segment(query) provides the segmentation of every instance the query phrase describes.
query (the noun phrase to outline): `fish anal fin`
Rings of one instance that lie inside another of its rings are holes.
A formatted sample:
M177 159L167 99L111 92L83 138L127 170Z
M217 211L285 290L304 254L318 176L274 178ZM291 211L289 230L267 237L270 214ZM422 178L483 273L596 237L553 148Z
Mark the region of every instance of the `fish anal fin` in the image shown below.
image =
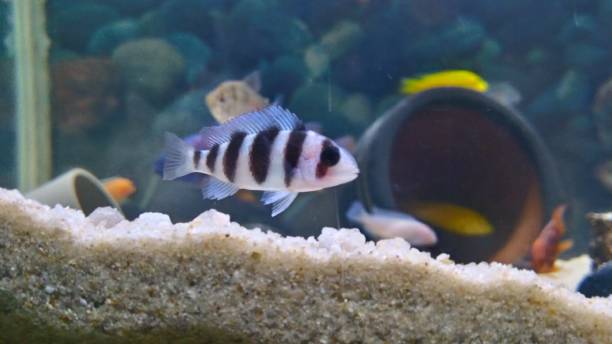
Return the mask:
M298 194L297 192L275 191L269 191L264 193L261 200L265 205L272 204L272 217L276 216L288 208L295 199Z
M232 184L224 182L214 177L211 177L206 179L203 183L202 188L202 194L204 199L219 200L223 199L227 197L231 196L236 193L239 189L238 187Z

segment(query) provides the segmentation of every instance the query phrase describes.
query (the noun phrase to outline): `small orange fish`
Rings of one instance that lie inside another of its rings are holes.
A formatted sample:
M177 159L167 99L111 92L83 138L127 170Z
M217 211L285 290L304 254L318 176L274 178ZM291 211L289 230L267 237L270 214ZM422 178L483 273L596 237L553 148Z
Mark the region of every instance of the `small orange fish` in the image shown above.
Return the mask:
M531 266L536 273L546 273L556 271L555 262L559 255L570 248L574 243L570 240L566 240L560 241L565 232L565 224L563 219L563 215L567 207L566 205L559 205L553 212L551 219L546 225L534 242L531 247Z
M246 190L239 190L236 194L237 197L242 201L249 203L256 203L259 201L258 199L253 192Z
M136 192L136 188L133 182L129 179L122 177L112 177L103 181L104 186L107 192L112 196L114 200L120 203L127 199L129 197Z

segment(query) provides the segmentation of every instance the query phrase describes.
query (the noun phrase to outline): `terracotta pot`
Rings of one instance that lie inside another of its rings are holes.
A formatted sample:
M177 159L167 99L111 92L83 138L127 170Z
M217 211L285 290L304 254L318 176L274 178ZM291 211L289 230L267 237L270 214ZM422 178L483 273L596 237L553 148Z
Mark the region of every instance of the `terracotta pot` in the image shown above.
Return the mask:
M532 241L538 234L553 207L559 203L562 197L559 178L550 154L537 134L519 113L499 103L488 95L461 88L440 88L423 92L401 101L372 125L360 140L357 157L361 167L358 190L359 197L367 207L378 206L383 208L407 211L407 204L417 201L447 202L467 207L480 213L494 226L494 233L483 236L464 236L437 229L439 243L431 251L449 253L454 260L462 262L487 260L511 263L524 257Z

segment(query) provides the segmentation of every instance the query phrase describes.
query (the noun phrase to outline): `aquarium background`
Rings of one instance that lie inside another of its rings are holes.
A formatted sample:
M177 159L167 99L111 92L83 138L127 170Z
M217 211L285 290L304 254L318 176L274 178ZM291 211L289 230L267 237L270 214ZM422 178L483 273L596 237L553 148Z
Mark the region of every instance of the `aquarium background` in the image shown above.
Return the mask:
M0 2L0 35L3 39L3 44L0 45L0 185L7 187L16 187L14 156L14 150L15 134L13 122L15 97L14 92L14 67L12 55L9 49L11 28L10 22L11 14L11 8L8 2Z
M491 82L509 82L523 97L517 108L536 129L553 154L573 214L569 223L575 251L584 251L589 230L584 217L585 212L610 208L612 196L595 176L596 167L608 160L612 145L611 35L612 1L534 1L350 0L328 1L276 0L135 0L73 1L51 0L47 2L47 29L51 42L49 60L52 102L53 176L80 165L102 178L121 176L133 179L139 192L124 206L129 217L146 210L167 211L175 220L184 221L211 206L231 213L232 218L246 224L265 224L286 234L315 235L319 224L333 224L339 219L318 219L316 214L299 217L311 194L284 219L269 219L269 209L244 197L215 202L202 201L197 189L180 183L161 183L151 167L161 151L163 132L170 131L185 136L214 123L203 100L206 93L226 79L239 79L256 69L262 73L262 94L271 100L281 96L283 104L306 121L319 122L327 136L359 135L400 99L399 86L402 78L447 69L470 69ZM16 187L14 152L12 65L9 4L0 1L1 33L5 38L0 59L0 184L4 187ZM329 191L315 201L336 208L339 195Z

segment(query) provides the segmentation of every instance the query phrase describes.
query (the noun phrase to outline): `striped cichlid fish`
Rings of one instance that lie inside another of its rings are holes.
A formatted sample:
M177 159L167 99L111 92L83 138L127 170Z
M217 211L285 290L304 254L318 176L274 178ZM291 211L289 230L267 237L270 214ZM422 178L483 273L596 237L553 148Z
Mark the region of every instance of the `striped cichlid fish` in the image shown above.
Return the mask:
M194 172L208 175L202 186L203 198L218 200L231 196L241 189L265 191L262 198L264 204L272 204L272 216L276 216L289 207L300 192L315 191L349 182L357 177L359 170L355 160L352 155L329 139L313 131L307 130L295 114L277 105L271 105L261 110L250 112L230 120L222 125L204 128L200 133L202 150L198 150L173 134L166 134L166 158L163 170L163 180L173 180Z

